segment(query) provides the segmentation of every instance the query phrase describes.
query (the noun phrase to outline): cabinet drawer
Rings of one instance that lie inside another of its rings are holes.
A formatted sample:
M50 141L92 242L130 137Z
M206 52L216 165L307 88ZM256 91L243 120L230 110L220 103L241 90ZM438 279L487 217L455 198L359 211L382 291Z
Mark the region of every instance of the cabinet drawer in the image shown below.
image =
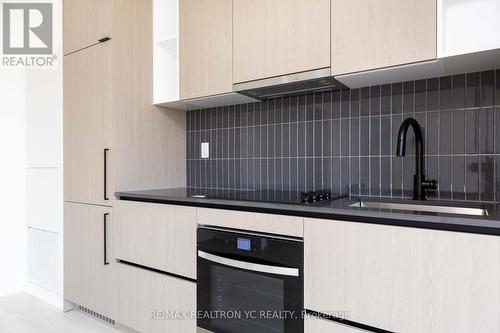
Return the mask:
M307 333L364 333L369 331L363 330L331 321L319 318L305 318L305 327L304 332Z
M476 331L495 332L500 331L500 323L496 309L500 307L500 237L494 236L371 224L327 220L305 219L304 237L305 259L305 308L319 312L344 311L349 313L349 320L382 329L399 332L472 332Z
M203 208L199 208L197 215L198 224L217 226L246 230L298 237L303 237L303 218L299 217L247 212Z
M196 311L196 284L192 282L120 263L116 263L117 312L117 322L140 332L196 333L196 319L191 316ZM169 313L180 314L185 314L187 318L174 319L168 318Z
M196 278L196 209L190 207L128 201L117 201L115 213L116 232L115 236L116 246L116 258L122 260L194 279Z

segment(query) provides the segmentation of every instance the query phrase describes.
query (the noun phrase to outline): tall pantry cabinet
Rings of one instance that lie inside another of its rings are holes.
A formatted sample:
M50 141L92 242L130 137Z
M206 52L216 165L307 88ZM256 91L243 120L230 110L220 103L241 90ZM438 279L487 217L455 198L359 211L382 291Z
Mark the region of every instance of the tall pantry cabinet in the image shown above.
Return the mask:
M129 189L185 186L185 116L183 112L153 107L152 28L152 1L118 0L63 0L64 42L64 216L64 296L66 300L114 320L116 310L114 286L114 252L112 236L114 192Z

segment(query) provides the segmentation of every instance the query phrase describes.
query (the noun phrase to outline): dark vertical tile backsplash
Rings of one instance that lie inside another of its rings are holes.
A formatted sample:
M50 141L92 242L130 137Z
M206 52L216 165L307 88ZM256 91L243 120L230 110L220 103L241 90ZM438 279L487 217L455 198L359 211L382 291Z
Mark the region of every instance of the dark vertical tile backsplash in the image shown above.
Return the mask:
M340 91L331 91L301 94L254 103L187 112L187 186L241 189L272 189L298 191L328 188L340 193L381 197L410 197L413 189L414 159L414 139L410 130L406 158L395 157L397 132L402 121L407 117L414 117L422 126L425 139L426 175L439 181L439 190L429 193L430 199L447 199L463 201L500 202L500 133L500 92L500 70L488 71ZM200 159L201 142L210 142L210 159Z

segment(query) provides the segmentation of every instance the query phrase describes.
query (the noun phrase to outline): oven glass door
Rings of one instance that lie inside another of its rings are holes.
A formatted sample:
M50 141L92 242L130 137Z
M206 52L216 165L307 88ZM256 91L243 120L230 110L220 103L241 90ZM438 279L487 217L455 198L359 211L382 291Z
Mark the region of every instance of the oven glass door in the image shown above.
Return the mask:
M197 281L198 317L198 326L207 330L218 333L299 333L303 332L302 309L303 305L302 290L303 279L301 270L292 268L255 264L242 260L238 260L204 252L198 250L198 277Z

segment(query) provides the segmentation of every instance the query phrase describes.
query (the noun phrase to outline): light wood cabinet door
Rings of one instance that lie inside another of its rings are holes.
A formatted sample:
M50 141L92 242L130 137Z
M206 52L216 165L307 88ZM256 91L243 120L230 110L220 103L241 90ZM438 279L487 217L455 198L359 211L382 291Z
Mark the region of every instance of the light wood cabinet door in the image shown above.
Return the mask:
M195 98L232 92L232 0L181 0L179 4L179 21L180 37L179 41L180 53L180 99L186 99Z
M233 0L233 18L234 34L233 38L234 70L233 75L234 83L238 83L322 68L330 67L330 0Z
M90 309L111 319L115 319L114 284L113 277L114 261L112 235L112 208L99 206L71 203L65 203L64 208L64 298L72 302Z
M196 283L120 263L116 263L117 279L117 322L140 332L154 333L158 332L179 333L196 333L196 319L193 315L196 310ZM179 314L177 318L170 318L166 316Z
M332 73L337 75L434 59L438 56L436 48L437 42L437 7L436 0L339 0L332 0L331 16L332 20Z
M118 0L115 7L115 35L112 41L114 49L114 106L115 110L114 121L114 150L113 155L115 168L113 176L115 191L125 191L135 189L184 187L186 183L186 112L158 107L152 104L153 98L153 2L158 3L165 1Z
M306 318L304 324L304 332L307 333L365 333L369 331L362 330L351 326L345 325L331 321L319 318Z
M269 214L218 209L204 208L197 208L197 223L202 225L217 226L236 229L247 230L251 230L256 232L260 232L297 237L302 238L303 234L303 223L304 219L301 217Z
M189 278L196 279L196 207L180 206L117 200L114 207L115 217L115 224L116 258Z
M111 41L103 43L64 57L64 196L66 201L105 205L111 205L113 190L113 151L112 146L113 134L113 45Z
M99 39L106 37L113 37L113 8L114 0L63 0L63 33L64 55L73 52L97 43Z
M500 237L443 231L327 220L306 219L304 239L305 253L305 308L320 312L344 311L349 313L348 320L395 332L500 332L500 322L497 311L500 307Z

